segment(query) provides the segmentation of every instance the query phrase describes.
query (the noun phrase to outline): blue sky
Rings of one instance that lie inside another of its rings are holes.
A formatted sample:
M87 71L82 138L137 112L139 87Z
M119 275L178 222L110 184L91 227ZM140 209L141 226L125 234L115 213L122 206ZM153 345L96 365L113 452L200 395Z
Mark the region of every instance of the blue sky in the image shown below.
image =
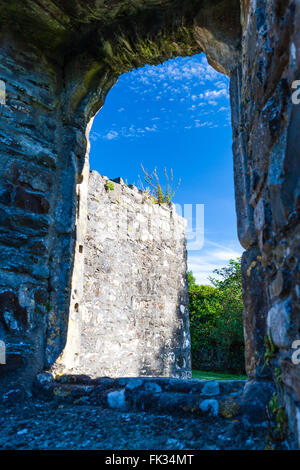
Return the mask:
M138 175L142 176L141 163L149 170L156 168L162 176L164 168L173 169L175 182L181 177L181 184L172 202L180 204L204 204L204 243L201 250L188 250L188 264L199 283L209 284L208 277L214 269L224 266L230 258L240 256L242 252L237 236L233 181L232 143L229 100L229 79L216 71L208 64L205 55L201 54L188 58L178 58L157 66L146 66L121 76L109 93L103 107L96 115L90 135L91 144L90 161L90 168L110 178L120 176L126 181L138 185Z

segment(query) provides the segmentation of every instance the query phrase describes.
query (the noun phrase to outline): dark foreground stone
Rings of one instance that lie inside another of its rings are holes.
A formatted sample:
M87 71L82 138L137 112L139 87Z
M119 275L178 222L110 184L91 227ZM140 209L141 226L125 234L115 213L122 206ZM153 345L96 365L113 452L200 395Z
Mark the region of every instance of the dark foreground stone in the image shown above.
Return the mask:
M17 389L3 396L0 405L0 449L96 449L151 450L155 449L174 450L265 449L270 425L265 409L273 392L270 383L261 384L243 381L186 380L161 378L124 378L116 379L106 378L92 379L86 376L67 375L54 377L51 373L47 372L37 376L32 396L24 400ZM277 443L275 448L286 448L288 443ZM262 394L251 393L258 388L262 388Z
M74 449L97 450L101 449L128 450L150 450L154 449L171 450L177 450L202 449L207 450L230 449L265 449L266 424L262 426L247 426L242 419L228 419L205 415L196 417L172 415L166 413L132 412L124 412L93 406L64 404L60 405L43 401L31 400L25 403L12 406L0 405L0 449Z

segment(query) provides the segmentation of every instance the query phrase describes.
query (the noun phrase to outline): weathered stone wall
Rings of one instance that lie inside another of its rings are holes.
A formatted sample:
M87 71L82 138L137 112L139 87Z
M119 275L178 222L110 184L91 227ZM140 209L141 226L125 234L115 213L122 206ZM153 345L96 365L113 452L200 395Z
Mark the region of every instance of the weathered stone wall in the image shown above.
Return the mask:
M82 220L76 224L86 214L86 183L88 148L88 134L92 118L103 104L107 93L117 79L119 74L146 63L156 64L168 58L180 55L190 55L206 50L209 60L220 70L230 73L237 61L240 30L238 0L223 0L212 7L210 1L161 2L147 1L129 8L126 0L108 6L105 2L91 2L88 14L85 1L56 5L41 1L26 3L16 0L8 3L0 0L0 45L1 53L0 78L6 84L6 101L1 106L0 208L1 212L0 305L1 320L0 334L7 347L7 364L1 367L0 389L4 392L14 384L14 390L26 389L38 371L45 367L50 367L58 360L72 365L76 360L74 345L78 336L76 304L80 304L83 291L80 272L83 265L80 247L84 233Z
M17 387L31 381L36 371L53 364L65 346L67 328L76 317L75 306L82 294L79 276L71 282L76 241L75 222L84 211L84 170L87 142L86 130L90 120L103 104L106 94L120 74L147 63L156 64L168 58L204 52L213 66L231 77L231 96L235 182L239 238L246 251L243 257L245 316L246 362L251 381L247 391L272 377L279 377L291 429L300 447L299 367L291 363L292 341L299 338L299 119L300 105L291 103L292 81L299 79L300 0L146 0L139 2L115 1L112 5L104 1L90 1L88 9L85 1L61 2L0 0L0 78L6 82L6 106L1 105L1 129L0 192L1 228L0 287L1 339L7 343L8 363L1 368L1 388L17 382ZM273 338L275 349L269 368L263 367L266 334Z
M300 105L292 103L292 82L300 77L300 1L270 1L242 1L242 63L231 76L232 119L234 142L235 181L239 239L246 251L242 261L245 314L246 368L254 387L256 381L266 380L271 373L277 384L279 399L284 399L289 417L290 429L295 431L300 447L300 407L300 366L292 363L291 357L293 353L292 344L300 335L299 247L300 237L299 217L300 179L299 127L300 121ZM265 350L271 357L269 368L265 364ZM267 345L270 341L274 343L273 355Z
M0 335L7 348L6 364L2 366L0 388L12 380L16 389L30 381L32 375L42 368L45 362L45 331L51 327L51 314L58 314L61 335L52 336L54 348L62 342L65 334L64 319L68 316L69 296L68 276L72 271L74 228L70 225L73 209L76 205L72 191L77 181L69 168L76 163L67 152L65 160L59 159L59 152L63 151L65 138L71 137L71 128L63 133L59 98L62 86L62 73L33 47L26 46L8 35L1 42L0 74L6 85L6 95L5 104L1 106L0 206L1 233L0 238L1 264L0 277ZM65 199L63 212L61 203Z
M161 206L154 204L145 193L121 183L111 182L111 190L107 185L107 179L94 171L89 175L88 194L88 216L86 236L81 249L84 260L83 298L75 306L77 317L73 314L72 322L76 324L69 336L73 344L71 348L77 361L65 366L63 371L85 373L93 377L108 376L112 377L127 376L168 376L186 378L191 378L191 369L186 256L185 221L176 214L175 205Z

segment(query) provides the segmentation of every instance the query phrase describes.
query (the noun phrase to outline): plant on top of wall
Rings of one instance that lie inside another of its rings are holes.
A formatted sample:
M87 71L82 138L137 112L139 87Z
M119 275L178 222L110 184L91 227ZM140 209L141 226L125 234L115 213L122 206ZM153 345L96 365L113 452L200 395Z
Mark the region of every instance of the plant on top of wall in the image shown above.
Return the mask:
M173 169L170 170L170 178L165 167L164 172L166 180L165 188L161 185L159 177L157 173L157 169L156 166L151 173L144 169L143 165L141 163L141 167L144 174L144 181L148 186L145 188L139 174L139 182L142 190L148 193L150 197L155 203L160 204L169 204L172 200L176 192L179 187L181 182L181 177L178 181L177 185L175 189L173 189L174 178L173 177Z
M114 189L114 184L112 182L108 181L107 181L105 186L106 188L107 189L111 191L115 190Z

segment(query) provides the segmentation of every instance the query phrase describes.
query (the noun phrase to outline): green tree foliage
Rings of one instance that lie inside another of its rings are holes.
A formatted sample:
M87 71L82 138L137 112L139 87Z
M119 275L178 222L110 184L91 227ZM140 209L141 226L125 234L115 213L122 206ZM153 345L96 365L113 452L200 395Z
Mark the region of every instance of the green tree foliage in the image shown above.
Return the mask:
M225 370L244 374L244 350L243 327L243 307L241 281L241 272L240 259L231 260L227 266L214 272L214 276L210 278L212 286L204 285L197 285L192 272L187 273L189 288L189 303L191 330L193 368L218 371Z
M192 272L193 271L187 271L187 278L189 290L195 287L196 285L196 280Z

